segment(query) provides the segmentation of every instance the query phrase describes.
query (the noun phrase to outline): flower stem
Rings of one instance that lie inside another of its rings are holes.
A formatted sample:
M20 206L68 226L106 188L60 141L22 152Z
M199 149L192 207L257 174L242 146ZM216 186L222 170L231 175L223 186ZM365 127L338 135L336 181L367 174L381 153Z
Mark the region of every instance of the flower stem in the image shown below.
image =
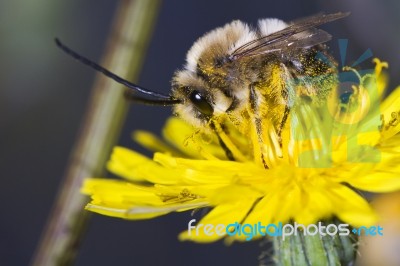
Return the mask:
M123 87L115 82L99 74L93 87L91 97L78 139L72 152L68 167L56 201L31 265L70 265L74 262L88 219L88 212L83 210L88 198L82 195L79 190L84 179L93 176L100 176L104 174L104 166L112 147L119 136L127 112L127 104L123 97ZM119 5L102 64L122 77L129 77L134 79L138 76L140 68L158 11L160 0L122 0Z
M299 266L322 265L330 266L349 265L354 261L355 255L355 251L352 240L350 236L341 236L336 234L332 236L328 235L322 236L318 233L314 235L304 235L304 231L297 231L296 233L288 236L283 240L282 236L273 237L273 246L274 254L273 259L276 266Z

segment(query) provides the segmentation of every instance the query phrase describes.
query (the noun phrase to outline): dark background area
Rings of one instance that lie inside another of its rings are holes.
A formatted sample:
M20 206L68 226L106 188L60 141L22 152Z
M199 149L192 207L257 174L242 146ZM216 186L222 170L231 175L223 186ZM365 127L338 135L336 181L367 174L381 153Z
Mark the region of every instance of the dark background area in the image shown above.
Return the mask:
M92 82L96 73L72 60L56 49L52 39L57 36L90 58L99 61L116 7L116 2L103 0L67 1L34 0L30 1L0 1L0 230L0 265L27 265L32 257L57 192L86 107ZM256 24L258 18L275 17L285 20L290 20L321 12L352 11L352 16L322 27L333 35L334 39L329 44L338 59L337 39L350 39L346 63L351 64L367 49L371 49L374 55L390 62L391 88L400 83L398 72L400 65L400 5L400 1L348 0L330 1L326 0L236 1L229 0L211 1L184 1L171 0L163 2L139 81L142 86L163 92L168 92L170 79L174 71L182 66L187 51L196 39L209 30L236 19ZM228 247L220 242L210 245L204 245L177 241L177 234L186 229L190 212L170 215L152 220L134 222L94 215L75 265L256 265L260 253L259 242L236 244ZM172 113L167 107L131 106L119 144L130 147L135 147L129 136L134 129L144 129L159 133L162 123ZM371 68L371 64L367 62L361 67Z

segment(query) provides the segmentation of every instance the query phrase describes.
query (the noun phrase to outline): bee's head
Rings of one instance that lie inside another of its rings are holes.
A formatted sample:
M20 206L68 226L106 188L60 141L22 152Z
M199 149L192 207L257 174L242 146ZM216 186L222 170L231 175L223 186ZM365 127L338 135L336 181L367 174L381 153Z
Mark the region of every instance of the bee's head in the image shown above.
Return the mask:
M211 118L214 118L226 113L232 103L232 99L228 95L224 94L222 90L218 88L213 88L207 83L195 74L187 70L177 71L174 76L172 84L172 97L180 101L179 104L174 105L174 112L179 116L194 126L204 126L209 122Z
M207 33L196 41L189 50L186 57L186 63L182 69L175 72L172 82L172 91L170 95L166 96L156 93L142 90L141 92L154 96L155 99L149 100L137 96L138 86L134 85L135 90L129 98L133 100L145 103L167 105L173 106L174 113L176 114L192 125L199 127L206 127L212 119L217 119L231 112L238 114L243 108L247 102L249 92L244 88L249 81L256 79L257 73L245 71L245 65L252 60L233 61L230 55L239 48L258 38L257 33L244 23L240 21L234 21Z
M181 101L180 103L174 106L174 112L188 122L196 126L205 126L211 119L225 114L234 107L237 98L232 89L239 82L238 78L237 67L234 62L230 62L229 55L237 47L255 38L255 36L247 25L239 21L235 21L208 33L196 41L189 51L186 58L186 63L183 70L175 72L172 83L172 97Z

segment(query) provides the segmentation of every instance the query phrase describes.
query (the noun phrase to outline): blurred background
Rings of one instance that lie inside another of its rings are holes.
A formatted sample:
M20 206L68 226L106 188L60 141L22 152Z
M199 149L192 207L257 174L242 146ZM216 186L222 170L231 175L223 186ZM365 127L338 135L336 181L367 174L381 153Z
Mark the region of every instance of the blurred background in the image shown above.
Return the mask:
M0 265L28 265L33 254L55 198L88 101L91 86L96 73L68 57L55 47L53 40L56 36L93 60L99 62L118 1L92 0L81 1L75 0L52 1L48 0L12 1L2 0L0 4L0 218ZM334 38L329 44L336 58L339 58L337 39L350 39L345 63L351 64L369 47L374 55L390 63L391 88L400 83L400 36L398 32L400 4L397 0L378 1L370 0L304 0L188 1L168 0L162 4L138 84L167 94L173 72L182 66L187 51L196 39L208 31L238 18L255 25L258 18L275 17L285 20L291 20L321 12L352 11L351 17L321 27L332 34ZM170 215L152 220L135 222L94 215L76 261L77 265L256 265L260 252L260 242L237 244L227 247L221 241L210 246L177 241L177 234L187 228L187 222L191 219L190 212ZM131 107L118 144L135 148L130 136L133 130L140 129L159 132L164 121L171 113L169 108L143 106L136 105ZM371 68L369 61L362 64L362 68Z

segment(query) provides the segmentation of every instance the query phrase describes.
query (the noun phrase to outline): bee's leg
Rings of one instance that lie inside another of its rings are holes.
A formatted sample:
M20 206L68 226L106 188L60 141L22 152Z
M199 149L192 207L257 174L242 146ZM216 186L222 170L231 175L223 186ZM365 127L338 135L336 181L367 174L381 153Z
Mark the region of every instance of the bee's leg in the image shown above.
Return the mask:
M258 112L260 112L259 107L257 103L257 98L258 96L254 88L254 84L250 84L249 88L250 92L249 95L250 107L251 111L254 115L254 124L257 136L258 147L254 147L255 152L257 149L257 153L255 153L255 157L258 157L257 154L259 151L259 157L265 169L269 168L264 157L264 154L262 150L263 141L262 137L263 135L262 122Z
M247 159L235 145L229 138L229 137L224 130L222 125L217 122L214 121L210 123L211 128L213 129L217 136L220 144L226 155L229 160L234 161L246 161Z
M281 149L282 147L282 139L281 137L282 131L286 123L288 116L290 112L290 109L288 105L286 105L285 108L282 120L281 121L280 125L278 129L277 134L279 138L279 142Z
M235 159L232 152L223 141L220 135L219 130L217 130L217 128L214 122L211 122L210 125L213 130L217 136L220 145L224 151L227 157L230 161L235 161ZM223 130L222 126L221 129L222 130Z
M286 102L284 111L283 116L278 129L277 128L277 133L279 140L279 144L282 149L282 140L281 136L282 132L287 120L288 116L290 112L290 108L288 104L289 98L288 100L289 94L286 88L281 91L282 97L283 97L285 102Z
M235 161L235 159L232 152L226 145L222 140L219 134L217 132L217 135L219 142L225 153L227 157L230 161Z

